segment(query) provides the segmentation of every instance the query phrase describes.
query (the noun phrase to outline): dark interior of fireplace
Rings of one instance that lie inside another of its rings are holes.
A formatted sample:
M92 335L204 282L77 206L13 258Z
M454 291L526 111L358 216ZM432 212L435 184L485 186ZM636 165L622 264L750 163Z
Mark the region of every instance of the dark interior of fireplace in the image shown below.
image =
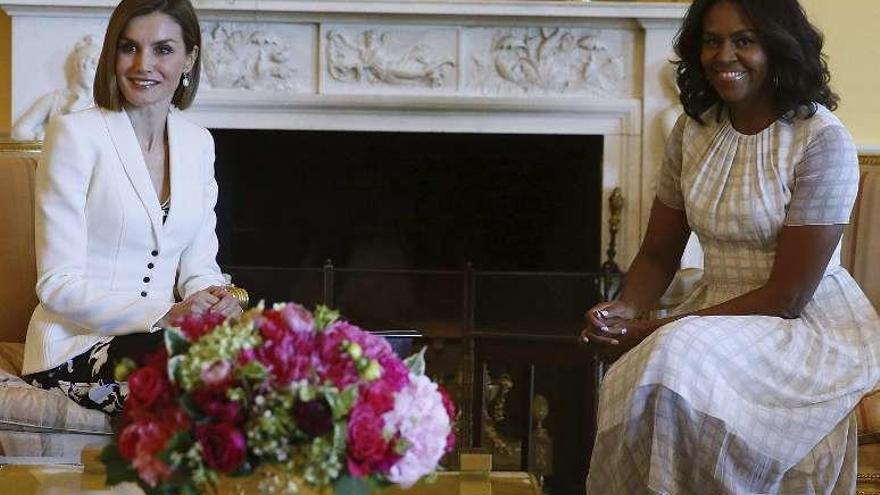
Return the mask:
M326 301L326 278L321 269L330 262L334 268L332 303L350 317L377 329L411 328L435 336L458 336L469 296L475 326L506 332L569 333L579 325L583 309L592 297L592 277L600 265L602 137L577 135L235 130L213 130L216 143L216 174L220 189L217 209L220 264L258 300L296 300L308 305Z

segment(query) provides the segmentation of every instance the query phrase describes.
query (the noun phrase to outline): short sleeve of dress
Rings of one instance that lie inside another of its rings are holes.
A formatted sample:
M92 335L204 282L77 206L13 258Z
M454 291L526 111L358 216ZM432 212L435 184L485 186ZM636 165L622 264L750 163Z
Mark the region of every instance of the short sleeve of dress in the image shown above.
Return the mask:
M682 114L676 122L667 140L664 158L658 181L657 198L667 206L683 211L685 207L681 184L682 152L682 145L685 126L687 118L686 114Z
M788 226L844 224L848 223L858 190L859 178L859 168L856 148L847 130L841 126L828 126L821 129L810 139L802 160L794 167L794 184L791 199L784 224Z

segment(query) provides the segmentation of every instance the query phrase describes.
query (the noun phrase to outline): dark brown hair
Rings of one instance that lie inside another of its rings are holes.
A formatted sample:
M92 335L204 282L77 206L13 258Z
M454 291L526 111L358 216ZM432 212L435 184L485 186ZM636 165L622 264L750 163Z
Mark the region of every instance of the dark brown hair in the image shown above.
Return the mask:
M809 117L816 113L818 103L832 110L836 109L839 98L830 88L830 73L822 49L824 41L822 34L808 20L798 0L695 0L688 10L674 44L675 50L679 60L675 62L681 103L689 116L702 123L701 115L715 104L721 103L721 99L704 74L700 58L702 46L704 16L712 5L725 1L740 5L756 27L760 41L768 55L770 68L769 75L774 86L773 100L777 111L788 119L796 116Z
M133 18L158 12L168 15L181 27L186 52L191 54L194 47L201 47L201 32L197 17L189 0L122 0L111 15L105 35L102 51L96 71L93 93L95 102L98 106L115 111L122 109L122 99L116 78L115 70L118 42L128 24ZM172 104L181 109L186 109L191 105L198 88L202 56L198 55L189 74L190 84L186 87L179 83L172 99Z

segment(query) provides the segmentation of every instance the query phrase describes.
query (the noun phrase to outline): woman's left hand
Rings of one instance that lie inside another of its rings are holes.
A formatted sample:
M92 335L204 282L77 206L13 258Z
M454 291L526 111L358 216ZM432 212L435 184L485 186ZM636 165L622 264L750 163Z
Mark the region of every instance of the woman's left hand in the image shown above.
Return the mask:
M228 292L225 287L219 286L212 286L205 289L210 293L220 299L210 308L210 312L218 313L226 317L232 317L240 315L242 313L242 309L237 299Z

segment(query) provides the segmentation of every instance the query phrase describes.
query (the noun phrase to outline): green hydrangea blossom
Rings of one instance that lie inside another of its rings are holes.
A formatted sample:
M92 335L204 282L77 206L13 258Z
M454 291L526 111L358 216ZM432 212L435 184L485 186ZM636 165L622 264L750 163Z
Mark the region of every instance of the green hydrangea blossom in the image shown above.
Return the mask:
M202 371L218 360L228 360L233 361L243 349L253 348L261 344L262 340L255 328L253 320L247 319L231 325L229 320L210 333L202 337L191 345L176 369L177 381L185 391L191 391L199 384Z

